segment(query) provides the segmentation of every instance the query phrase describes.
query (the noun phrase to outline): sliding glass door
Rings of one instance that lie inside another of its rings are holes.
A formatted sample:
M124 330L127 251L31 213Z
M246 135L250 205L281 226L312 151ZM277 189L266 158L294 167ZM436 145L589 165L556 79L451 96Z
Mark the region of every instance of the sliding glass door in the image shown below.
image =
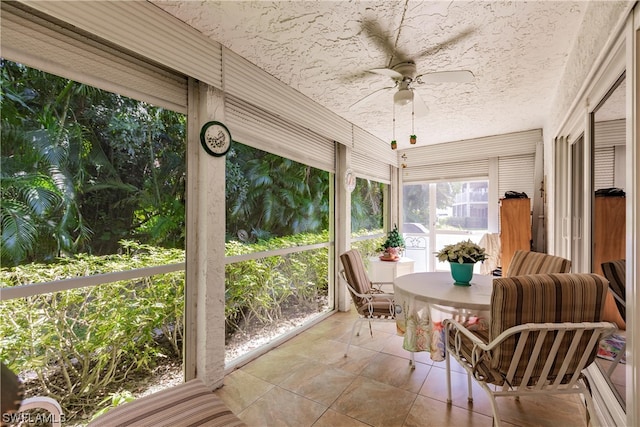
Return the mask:
M487 180L475 180L473 181L446 181L405 185L403 196L403 232L407 246L405 255L415 260L415 271L428 271L449 270L448 266L437 261L434 253L446 245L469 239L478 244L488 229L489 184Z

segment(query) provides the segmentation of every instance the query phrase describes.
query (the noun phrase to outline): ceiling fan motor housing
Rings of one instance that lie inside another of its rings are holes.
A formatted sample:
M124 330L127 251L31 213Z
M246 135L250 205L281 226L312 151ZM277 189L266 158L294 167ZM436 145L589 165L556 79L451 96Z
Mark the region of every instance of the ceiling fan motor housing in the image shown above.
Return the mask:
M393 65L392 69L402 75L403 80L409 79L411 81L415 78L417 71L416 64L412 61L408 61Z

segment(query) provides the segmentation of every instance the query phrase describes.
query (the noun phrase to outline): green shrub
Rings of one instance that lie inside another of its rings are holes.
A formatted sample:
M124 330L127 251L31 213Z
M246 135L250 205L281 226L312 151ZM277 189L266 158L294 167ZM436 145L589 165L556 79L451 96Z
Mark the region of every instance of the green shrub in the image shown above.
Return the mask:
M15 372L34 372L40 389L60 402L69 418L82 412L86 403L100 397L116 383L123 381L129 373L149 371L160 357L180 357L184 304L184 271L172 273L5 301L0 306L0 335L1 343L0 356ZM123 270L184 261L184 251L162 249L125 242L126 254L103 257L82 256L59 260L54 264L31 264L2 270L2 287L50 281L93 273Z
M125 393L120 386L131 374L148 372L162 357L181 357L184 304L184 270L172 273L5 301L0 304L0 358L16 372L33 373L40 389L61 403L68 420L91 413L97 404L113 393ZM229 334L242 328L246 321L267 324L283 318L282 307L298 307L313 311L326 310L329 272L329 248L320 248L228 264L226 268L226 307L227 329ZM123 254L106 256L79 255L73 258L57 259L55 263L22 265L0 271L1 287L47 282L74 277L184 262L184 251L143 245L122 241ZM320 234L304 234L248 244L230 241L226 247L228 256L268 251L283 248L326 243L330 239L327 232Z
M225 286L226 297L225 314L228 337L250 322L257 322L264 325L282 319L282 307L287 306L301 306L314 311L323 310L321 297L328 295L329 250L325 247L285 255L273 256L227 264ZM320 234L300 234L283 238L275 238L250 244L233 241L227 243L227 256L270 251L270 250L324 243L328 242L328 232Z

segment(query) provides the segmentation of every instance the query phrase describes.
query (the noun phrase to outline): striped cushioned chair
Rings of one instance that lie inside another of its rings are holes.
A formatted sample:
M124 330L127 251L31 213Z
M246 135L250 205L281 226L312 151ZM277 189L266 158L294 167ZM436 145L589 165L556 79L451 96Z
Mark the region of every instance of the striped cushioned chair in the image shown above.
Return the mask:
M594 274L538 274L494 279L491 303L491 317L489 329L482 334L469 330L454 320L448 319L444 321L447 353L448 401L451 402L450 367L450 357L454 357L490 396L495 426L500 424L495 396L582 393L587 403L588 417L596 422L590 393L584 382L582 371L594 361L600 339L614 331L616 325L601 321L608 284L604 277ZM471 385L469 381L469 400L472 400Z
M601 264L604 276L609 280L610 292L614 299L619 313L613 313L610 315L619 328L626 329L626 259L605 262ZM618 352L615 357L607 372L608 376L611 376L615 370L617 365L622 359L626 352L626 338L624 344Z
M195 379L140 398L111 409L88 424L88 427L164 426L169 427L205 426L214 427L239 427L246 426L237 416L232 413L219 397L212 392L200 379Z
M626 269L626 260L624 259L601 263L604 276L609 280L610 288L613 293L618 308L622 317L625 318L626 314Z
M571 261L560 257L537 252L529 251L517 250L514 254L505 277L519 276L523 275L532 274L557 273L569 273L571 268Z
M371 320L395 320L395 316L393 294L382 293L369 278L360 253L355 248L339 255L343 266L342 275L346 283L359 316L353 326L348 344L345 353L346 358L351 344L356 326L359 326L356 336L359 335L363 320L368 320L370 333L373 337L371 325Z

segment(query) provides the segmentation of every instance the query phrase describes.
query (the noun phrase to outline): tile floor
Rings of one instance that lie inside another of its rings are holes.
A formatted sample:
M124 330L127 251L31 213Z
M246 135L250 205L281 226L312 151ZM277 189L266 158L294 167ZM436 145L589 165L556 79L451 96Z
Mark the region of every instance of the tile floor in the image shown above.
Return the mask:
M474 384L474 402L468 404L466 396L466 375L458 365L452 373L453 405L446 405L445 362L432 362L428 353L416 354L416 370L411 370L408 362L411 354L402 349L402 338L396 335L394 322L372 322L374 337L370 337L365 323L360 337L355 337L347 359L344 354L355 315L351 313L337 313L264 355L228 375L225 379L223 387L216 392L241 419L250 426L338 427L363 426L439 426L493 426L489 399L481 388ZM498 404L504 426L586 426L586 410L576 395L544 398L498 398Z

